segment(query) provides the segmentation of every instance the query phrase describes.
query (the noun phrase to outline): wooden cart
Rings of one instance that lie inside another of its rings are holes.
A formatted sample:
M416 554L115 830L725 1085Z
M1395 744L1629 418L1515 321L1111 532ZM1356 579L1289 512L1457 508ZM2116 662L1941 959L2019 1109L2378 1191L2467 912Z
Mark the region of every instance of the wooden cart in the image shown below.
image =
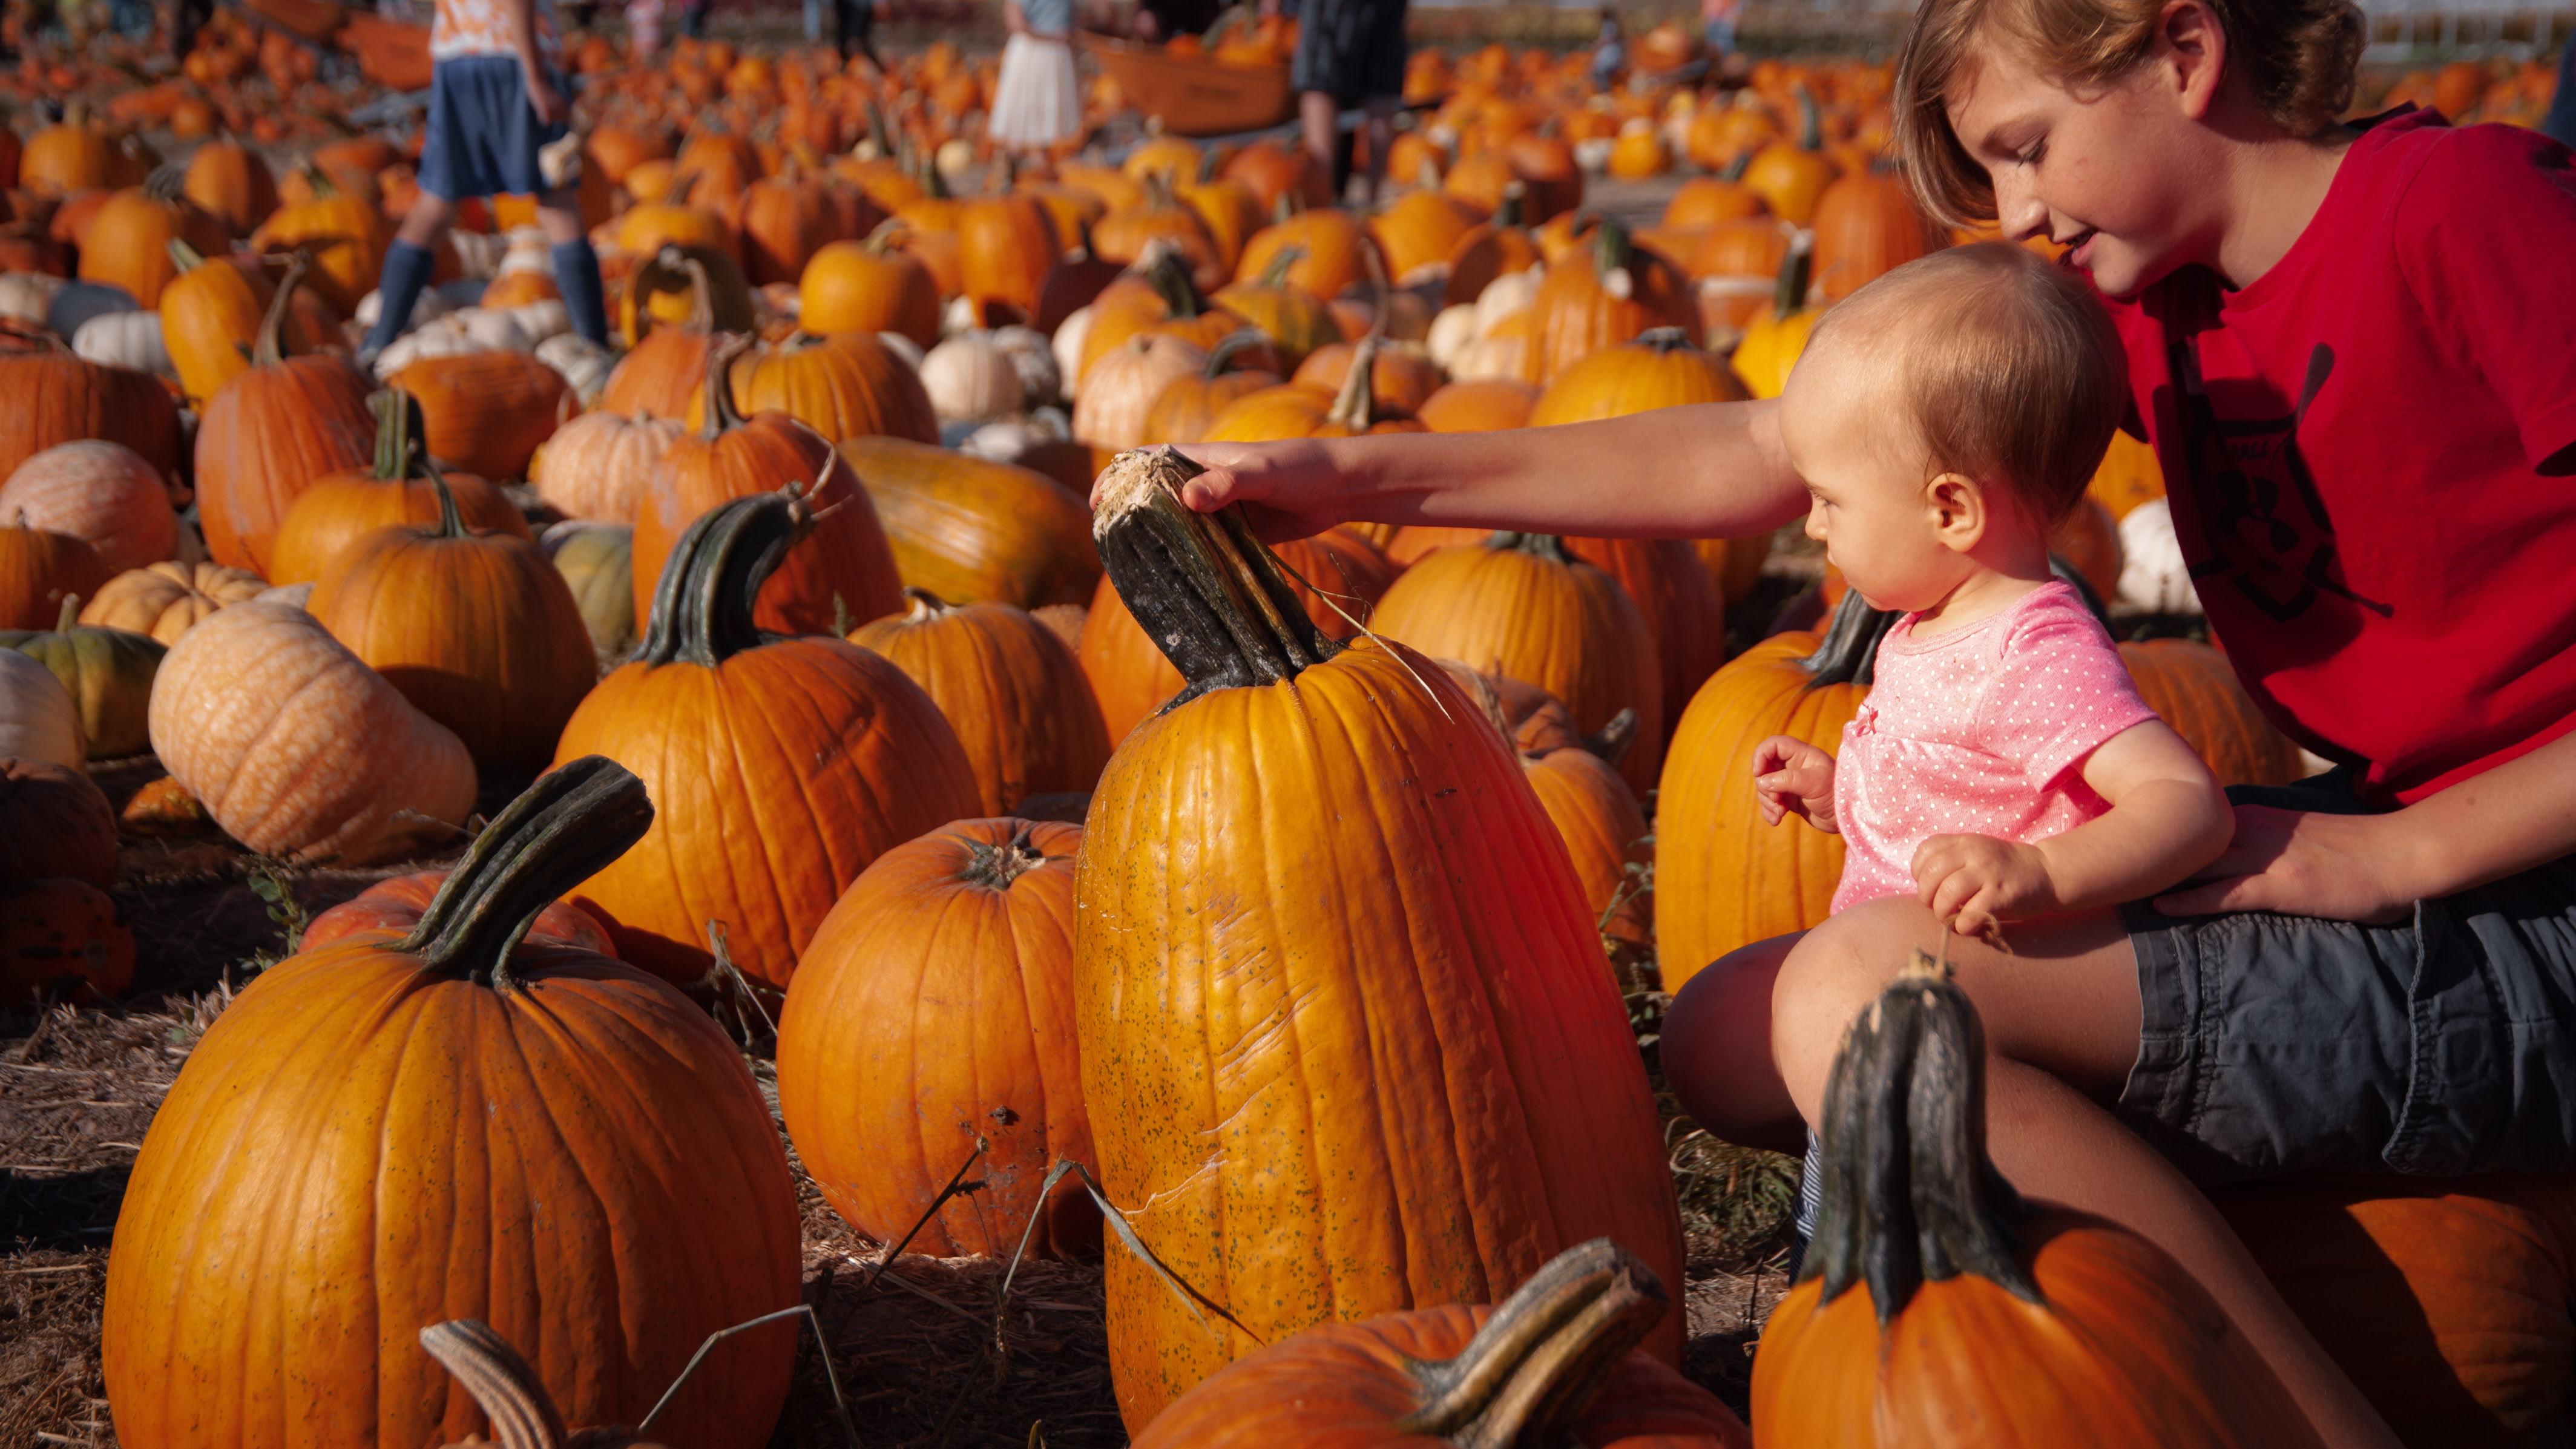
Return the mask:
M1227 136L1275 127L1293 118L1296 108L1287 66L1253 67L1220 64L1206 57L1172 56L1159 46L1085 32L1077 38L1118 83L1131 104L1146 115L1159 117L1166 131L1189 137Z

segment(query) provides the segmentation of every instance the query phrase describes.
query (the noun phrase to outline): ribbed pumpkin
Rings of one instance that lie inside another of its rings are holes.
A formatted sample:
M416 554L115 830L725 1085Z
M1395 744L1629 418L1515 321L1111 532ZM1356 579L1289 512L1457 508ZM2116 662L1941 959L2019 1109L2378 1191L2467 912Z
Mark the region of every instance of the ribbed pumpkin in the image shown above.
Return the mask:
M739 246L747 280L754 286L796 282L814 253L832 239L832 222L821 188L784 174L759 178L746 185L729 210L729 224Z
M795 1304L799 1287L798 1224L788 1169L759 1093L732 1042L685 996L607 957L522 940L530 918L570 883L631 846L655 814L638 780L594 759L549 774L492 822L410 935L369 929L266 971L199 1042L156 1116L130 1177L108 1270L102 1362L120 1442L142 1449L249 1447L284 1432L313 1446L441 1446L486 1427L481 1410L417 1344L417 1329L461 1314L481 1319L526 1349L551 1396L579 1423L639 1422L710 1333ZM660 1421L670 1438L709 1449L750 1449L764 1442L788 1392L797 1330L782 1323L722 1343Z
M1144 180L1144 196L1137 205L1113 208L1091 227L1091 249L1100 259L1134 265L1146 261L1154 250L1164 251L1178 259L1201 290L1212 290L1227 281L1227 274L1213 237L1197 212L1177 199L1164 177L1150 176Z
M369 400L377 421L373 467L337 472L314 480L295 500L276 531L270 550L272 584L285 585L317 580L340 555L363 536L396 523L434 523L442 516L442 504L430 481L432 468L422 443L422 408L398 386L380 390ZM470 527L498 530L524 539L532 537L524 516L496 486L470 474L449 471L442 476L456 508Z
M710 967L709 921L724 922L734 963L755 983L784 989L813 932L850 881L882 852L940 824L977 814L975 777L954 732L929 697L891 662L832 637L764 638L752 602L783 557L813 546L814 512L803 497L764 493L726 500L688 525L669 555L638 656L600 681L564 730L558 755L608 754L642 773L662 804L662 816L637 850L584 883L573 899L608 926L623 958L674 981L695 982Z
M1086 505L1052 480L1031 470L902 439L877 436L852 438L839 448L869 496L887 536L902 582L958 603L994 601L1032 609L1055 603L1085 604L1096 587L1100 572Z
M79 709L72 696L50 669L30 656L12 650L0 649L0 757L37 761L78 770L85 769L88 761Z
M9 403L0 413L0 478L9 475L32 455L64 442L91 438L124 444L143 457L158 473L175 475L183 465L177 404L152 374L83 360L56 339L0 339L0 393ZM201 450L206 435L202 423L199 434Z
M361 299L376 287L393 230L376 206L363 198L345 193L316 173L310 199L283 204L252 233L251 250L262 253L309 252L314 264L307 284L341 316L353 316Z
M1753 1373L1752 1424L1757 1442L1839 1449L1904 1446L2039 1449L2079 1443L2117 1449L2317 1446L2320 1441L2289 1397L2194 1278L2153 1244L2094 1216L2028 1209L1986 1156L1985 1039L1973 1005L1921 951L1850 1027L1830 1074L1821 1122L1825 1174L1819 1227L1792 1290L1766 1323Z
M575 519L550 525L537 542L570 589L596 652L609 658L623 655L634 643L632 560L633 526Z
M746 419L737 412L730 391L720 391L706 421L672 443L636 516L633 550L636 632L645 632L666 557L690 522L727 500L798 486L822 515L807 543L766 576L757 616L761 628L792 634L825 634L902 609L898 569L874 508L850 469L818 431L783 412L764 412ZM716 379L748 340L736 337L708 355L707 377Z
M187 197L222 221L230 235L247 235L262 223L280 205L276 178L262 153L226 136L203 144L188 157L182 188Z
M738 315L720 316L716 290L706 262L672 247L639 271L628 287L661 285L676 288L686 307L682 318L642 330L628 327L628 352L612 372L601 394L600 408L630 416L648 413L665 419L685 416L691 396L704 380L707 356L716 343L718 327L737 332L750 331L754 324L746 293Z
M116 814L99 788L80 770L61 764L12 757L0 759L0 887L44 877L72 877L103 888L113 884L118 872Z
M117 443L83 440L56 445L31 457L0 484L0 520L72 535L88 543L112 574L173 558L179 550L179 522L170 505L170 483L139 455Z
M1081 832L1071 825L999 818L959 821L887 851L854 882L820 926L786 998L777 1045L779 1106L801 1161L835 1211L869 1236L888 1242L910 1230L979 1141L988 1145L975 1171L983 1190L948 1200L912 1240L912 1251L940 1256L1013 1254L1053 1161L1093 1159L1072 1010L1074 860ZM1038 1218L1030 1252L1053 1257L1097 1250L1099 1213L1077 1180L1065 1179Z
M1732 660L1700 687L1674 729L1658 796L1656 930L1664 989L1674 992L1717 957L1756 941L1811 928L1825 920L1844 863L1842 838L1796 822L1764 825L1749 781L1754 746L1773 734L1789 734L1833 753L1868 692L1878 642L1893 615L1874 614L1854 596L1837 611L1824 637L1798 631L1774 636Z
M1099 449L1124 450L1145 441L1146 420L1157 397L1170 385L1206 369L1208 350L1180 337L1156 332L1137 332L1096 358L1086 370L1072 416L1074 438Z
M1632 246L1625 226L1606 217L1591 224L1590 245L1549 270L1534 304L1541 383L1548 383L1585 357L1658 328L1680 328L1686 341L1700 330L1695 294L1688 280L1668 261Z
M1077 649L1114 743L1184 690L1187 681L1138 624L1113 586L1104 578L1092 600ZM1291 589L1313 623L1328 637L1345 642L1359 634L1399 571L1365 538L1347 527L1335 527L1306 539L1283 543L1275 550Z
M165 645L173 644L193 625L220 609L258 597L270 584L253 573L216 564L166 561L114 576L81 607L80 623L147 635Z
M1149 405L1138 442L1184 444L1201 441L1217 415L1237 398L1283 383L1278 374L1256 369L1235 370L1233 363L1246 348L1265 340L1261 332L1249 328L1229 336L1208 353L1206 362L1197 373L1180 376L1167 383Z
M1077 869L1076 996L1085 1097L1106 1194L1164 1266L1243 1326L1222 1325L1114 1244L1106 1264L1112 1376L1131 1433L1232 1359L1311 1325L1394 1309L1501 1298L1569 1244L1609 1235L1670 1278L1680 1267L1679 1223L1648 1088L1564 850L1508 751L1436 663L1371 639L1341 648L1314 628L1239 512L1201 516L1178 501L1188 462L1162 451L1124 455L1105 478L1101 550L1120 593L1193 678L1183 702L1145 724L1115 754L1093 797ZM1682 1326L1667 1320L1651 1336L1657 1357L1674 1358Z
M2271 724L2250 699L2225 656L2209 646L2186 640L2167 639L2117 645L2143 700L2174 728L2213 771L2221 784L2283 785L2307 774L2298 746Z
M416 928L453 871L442 868L382 879L352 898L315 915L303 930L298 950L307 953L363 932L388 930L404 935ZM561 900L552 900L540 907L525 939L530 945L577 950L613 958L614 950L605 929L583 911Z
M467 528L448 484L433 470L428 480L439 515L429 525L395 524L364 534L334 554L316 583L307 608L333 635L427 715L454 730L480 765L537 766L552 758L558 734L597 676L589 635L568 585L526 535Z
M1029 318L1035 317L1041 285L1066 250L1045 207L1029 197L1005 194L972 199L960 211L958 229L964 293L980 307L995 302L1007 303Z
M1390 588L1371 626L1376 632L1427 653L1532 683L1565 701L1583 731L1598 731L1622 708L1638 711L1638 739L1622 766L1622 774L1640 793L1651 786L1662 758L1663 720L1661 673L1650 625L1616 578L1574 554L1554 535L1497 533L1481 544L1442 550L1413 565Z
M1826 187L1817 201L1814 218L1813 279L1819 295L1829 301L1846 297L1879 276L1940 247L1943 239L1917 208L1906 182L1894 172L1873 169L1843 176Z
M732 406L744 415L778 410L802 421L832 443L859 436L883 435L934 444L939 440L938 419L926 390L914 368L872 333L847 333L825 337L802 332L775 347L761 346L731 366ZM692 429L705 426L703 387L690 400L684 419Z
M56 622L67 598L94 594L112 575L87 541L66 534L21 523L12 518L0 521L0 629L43 629Z
M1420 1449L1435 1445L1582 1444L1597 1449L1751 1449L1750 1431L1715 1396L1633 1347L1672 1311L1660 1278L1635 1255L1604 1237L1567 1249L1497 1307L1456 1305L1412 1310L1308 1329L1228 1365L1167 1410L1135 1442L1138 1449L1263 1449L1279 1445L1331 1444L1344 1449Z
M523 477L530 458L579 404L561 373L530 355L502 349L423 358L396 372L389 383L416 396L425 421L428 452L461 471L503 481Z
M799 281L800 325L817 334L895 332L926 348L939 341L940 309L935 280L919 260L890 244L898 223L887 223L864 241L844 240L828 243L809 261Z
M1725 660L1725 622L1721 595L1693 548L1683 541L1668 539L1616 539L1566 535L1564 542L1567 552L1598 567L1619 581L1645 620L1658 662L1661 699L1686 702ZM1652 780L1651 772L1629 778Z
M1179 258L1157 250L1151 260L1128 270L1098 292L1086 309L1090 320L1075 352L1072 395L1078 400L1094 369L1105 356L1124 347L1139 334L1168 334L1205 352L1245 325L1245 320L1205 299Z
M65 688L78 712L86 755L92 759L122 759L148 750L147 714L152 684L166 647L147 635L77 622L74 598L67 597L54 629L41 631L0 630L0 648L17 650L45 665Z
M195 625L165 656L153 690L149 715L152 750L229 835L255 851L354 866L403 857L421 846L451 843L473 810L477 780L470 757L454 733L422 713L304 611L283 603L252 601L225 608Z
M1246 320L1271 338L1281 367L1293 372L1315 348L1346 339L1342 328L1323 298L1288 277L1305 252L1298 246L1284 245L1274 249L1266 268L1249 280L1239 280L1215 293L1211 301Z
M200 521L208 552L217 563L265 575L275 535L295 499L318 478L365 468L374 455L378 429L368 401L373 384L341 352L290 356L283 350L292 298L304 273L300 258L278 287L253 348L249 368L222 384L203 408L195 445L195 480Z
M1425 400L1415 417L1432 432L1473 432L1510 429L1527 425L1540 392L1533 385L1510 378L1489 378L1446 383Z
M222 385L253 366L262 324L279 290L259 267L222 259L210 261L176 240L170 249L179 271L163 290L159 312L163 339L186 396L201 409ZM276 353L281 356L309 351L309 343L290 306L282 318Z
M550 437L530 467L530 479L541 501L568 519L631 523L651 486L655 468L684 429L678 421L646 412L632 417L604 409L576 416Z
M1353 214L1338 208L1322 207L1301 211L1255 234L1245 245L1234 275L1238 282L1268 279L1275 261L1284 253L1295 252L1282 280L1326 300L1339 296L1349 287L1366 279L1368 262L1362 252L1375 246Z
M983 815L1005 815L1033 795L1089 792L1112 748L1090 685L1071 648L1029 614L1004 602L951 605L919 589L906 589L912 605L907 614L862 625L848 639L894 662L932 698L953 727L975 774Z
M1597 351L1556 375L1529 414L1528 425L1543 426L1626 416L1667 407L1745 399L1749 395L1722 359L1694 348L1679 329L1655 329L1639 335L1634 341Z
M230 238L223 222L182 194L183 170L173 166L160 169L145 185L118 190L98 211L80 248L78 272L80 279L120 287L135 297L143 311L158 311L163 289L182 270L170 250L171 242L183 242L201 255L219 255L229 248Z

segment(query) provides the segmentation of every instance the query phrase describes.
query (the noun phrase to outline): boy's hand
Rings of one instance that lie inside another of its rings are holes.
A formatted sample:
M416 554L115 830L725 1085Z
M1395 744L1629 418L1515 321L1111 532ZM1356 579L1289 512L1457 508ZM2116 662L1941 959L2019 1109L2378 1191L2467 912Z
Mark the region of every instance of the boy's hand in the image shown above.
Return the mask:
M1833 800L1835 757L1810 743L1785 735L1774 735L1758 743L1753 760L1754 784L1765 823L1776 827L1786 815L1793 814L1827 833L1838 833Z
M1918 847L1911 865L1921 898L1938 920L1948 920L1957 934L1992 938L2004 921L2046 914L2059 908L2058 896L2044 856L2038 848L1980 834L1931 835Z

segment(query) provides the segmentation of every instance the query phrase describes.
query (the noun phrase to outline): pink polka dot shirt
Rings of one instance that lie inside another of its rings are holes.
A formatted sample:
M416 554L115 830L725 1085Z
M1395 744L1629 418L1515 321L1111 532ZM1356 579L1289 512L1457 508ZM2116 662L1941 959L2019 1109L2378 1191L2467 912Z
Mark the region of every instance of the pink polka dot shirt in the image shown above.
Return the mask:
M2049 838L2106 813L2109 805L2081 779L2080 766L2093 750L2128 728L2157 717L2141 698L2112 641L2069 584L2052 580L1991 617L1935 637L1916 639L1909 614L1891 628L1878 649L1873 690L1841 738L1835 782L1836 819L1846 845L1845 867L1831 908L1836 912L1868 900L1918 894L1911 867L1920 842L1935 834L1981 834L2026 844Z

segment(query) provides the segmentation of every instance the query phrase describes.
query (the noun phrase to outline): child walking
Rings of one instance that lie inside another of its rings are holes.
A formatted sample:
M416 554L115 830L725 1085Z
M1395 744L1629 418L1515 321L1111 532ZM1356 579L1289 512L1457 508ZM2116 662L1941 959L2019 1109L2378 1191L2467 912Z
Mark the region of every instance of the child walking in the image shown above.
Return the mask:
M580 221L573 178L549 185L542 172L538 151L566 137L571 110L559 64L560 47L547 0L437 0L431 38L432 88L418 178L420 192L387 252L380 282L380 312L362 354L370 361L401 334L432 271L436 244L454 219L458 198L504 194L536 194L538 222L551 245L554 275L575 332L592 343L607 343L604 292L596 257Z

